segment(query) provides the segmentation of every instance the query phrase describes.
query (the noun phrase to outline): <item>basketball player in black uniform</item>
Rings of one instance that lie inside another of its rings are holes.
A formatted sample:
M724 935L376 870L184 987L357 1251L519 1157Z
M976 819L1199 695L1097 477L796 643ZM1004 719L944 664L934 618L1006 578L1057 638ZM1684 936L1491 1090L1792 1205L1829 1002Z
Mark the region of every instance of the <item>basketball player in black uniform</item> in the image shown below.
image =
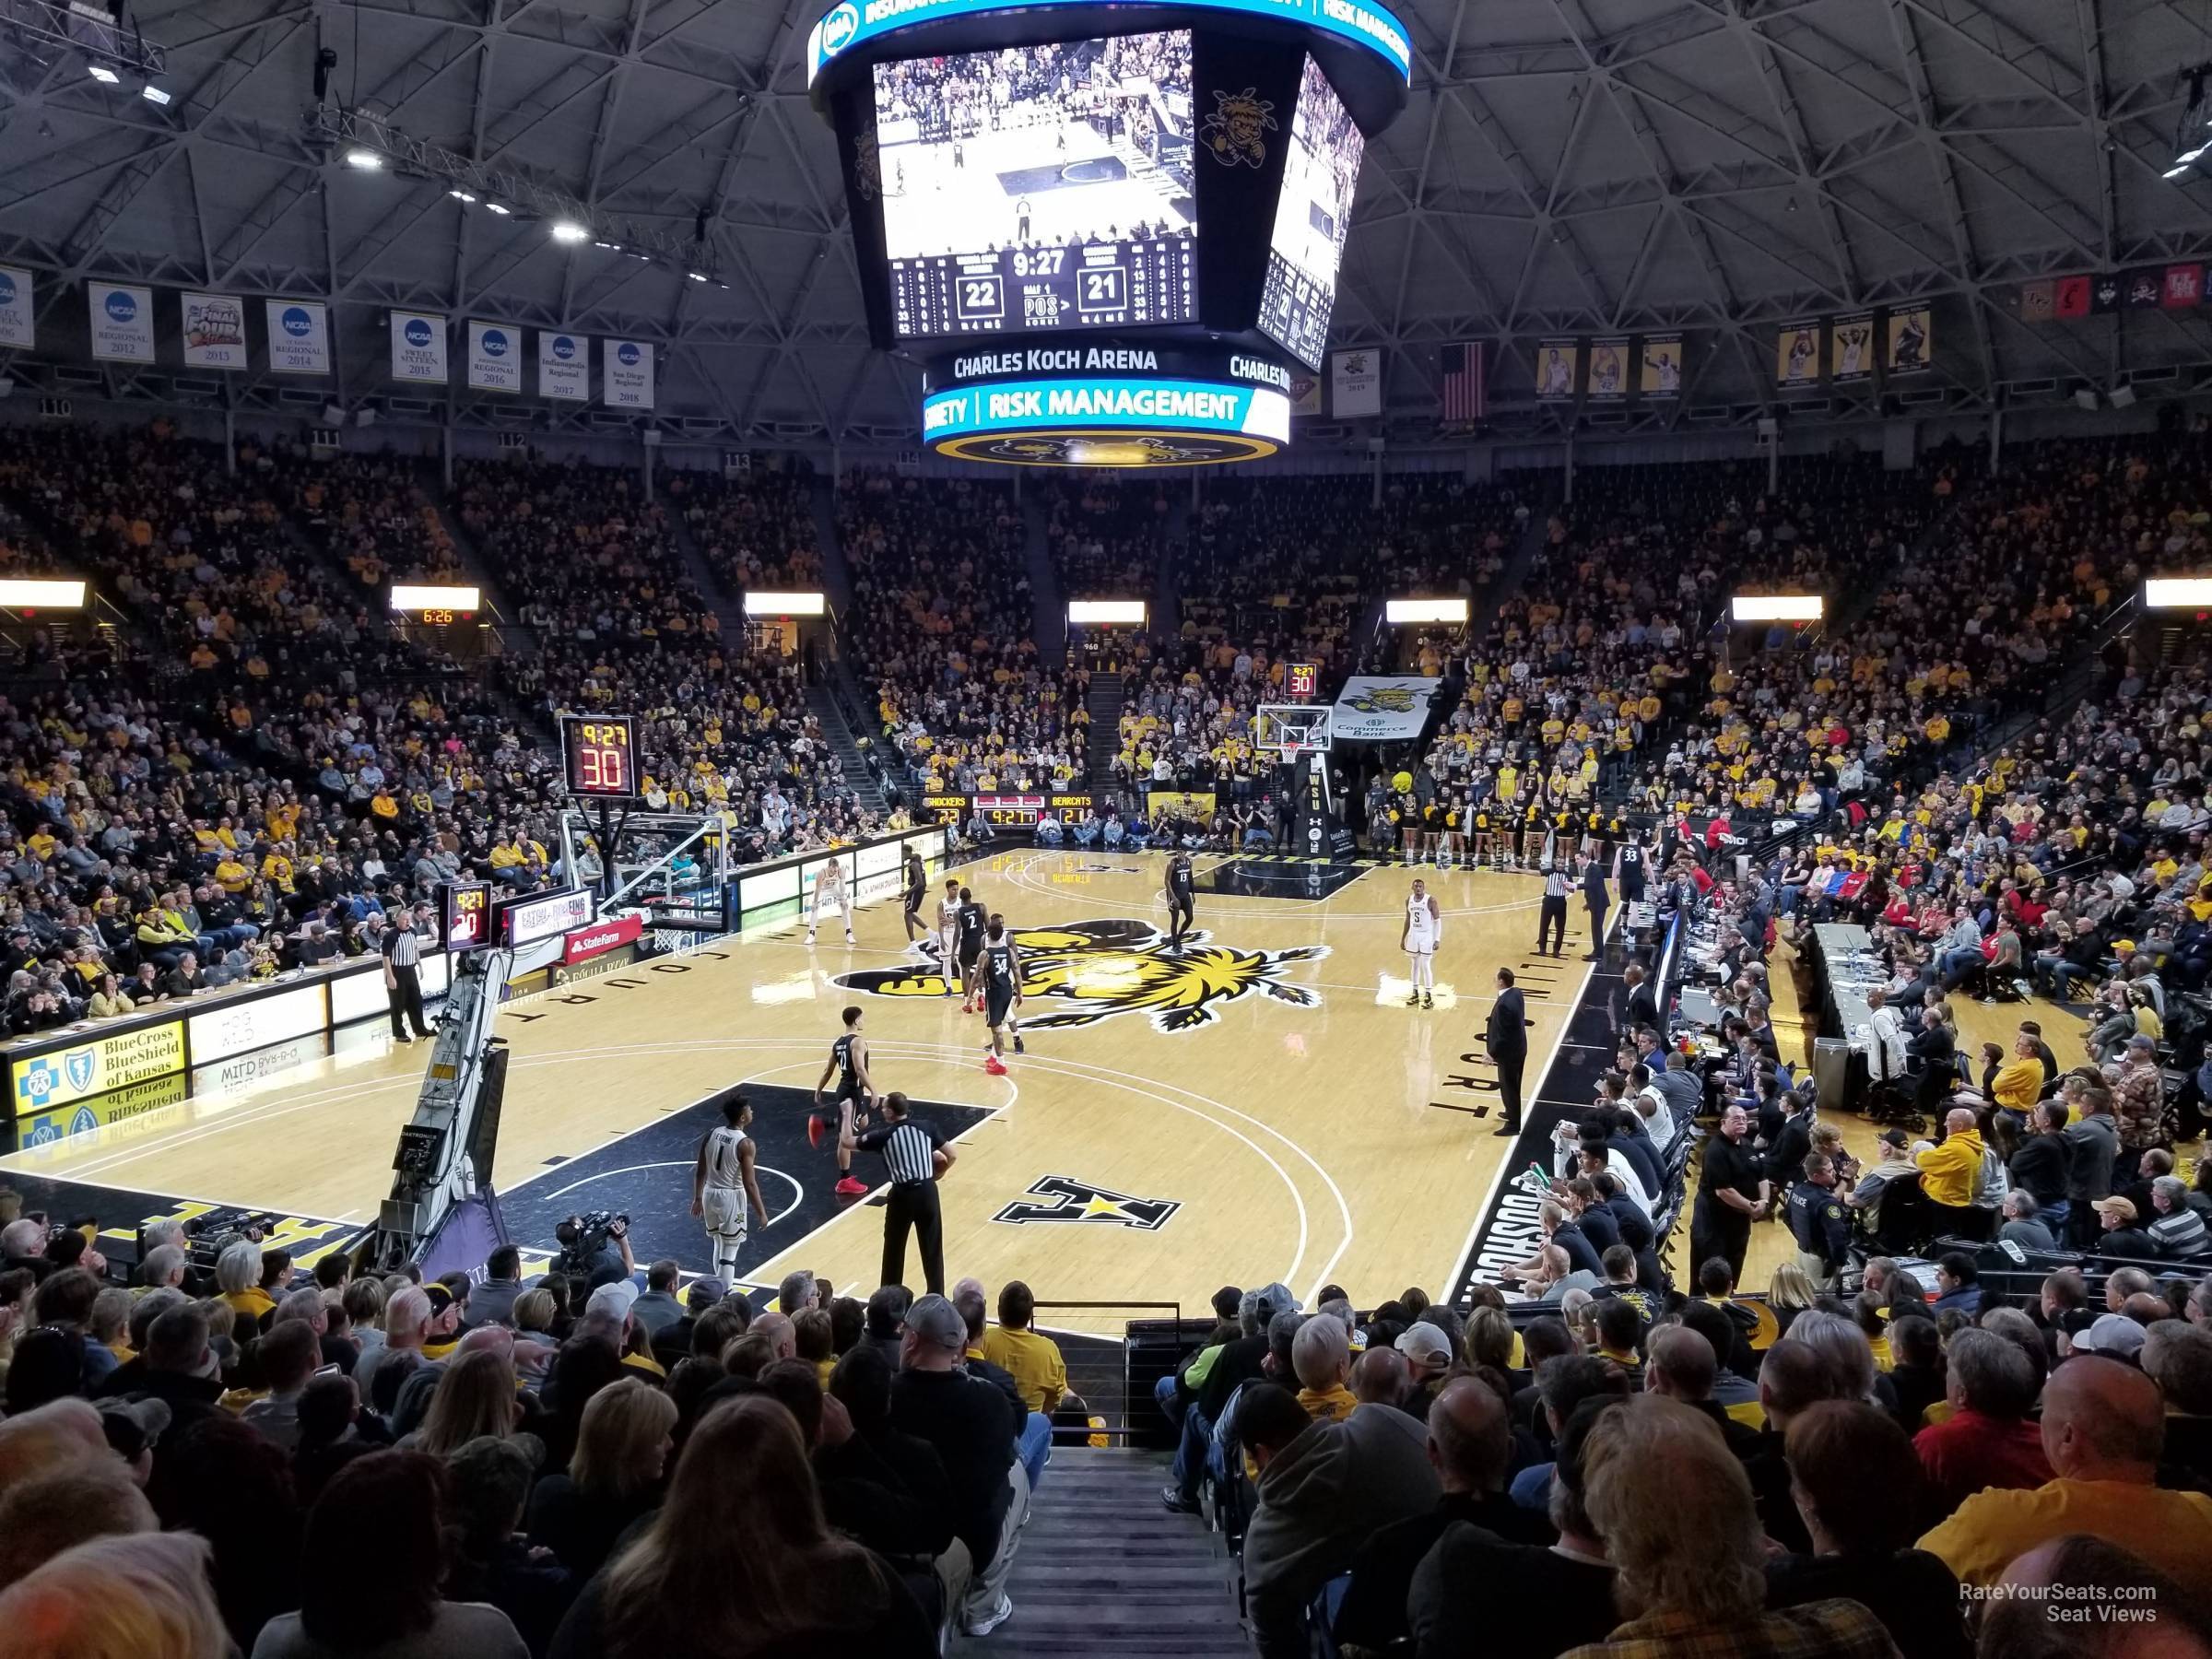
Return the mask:
M1621 902L1624 906L1641 902L1644 897L1647 865L1646 855L1638 830L1629 830L1615 849L1613 875Z
M964 886L959 888L959 901L957 920L958 929L959 959L963 994L963 1011L971 1013L981 1011L982 989L978 966L983 948L987 920L985 908L974 899L971 889Z
M1005 1076L1003 1031L1010 1031L1016 1054L1026 1052L1013 1011L1022 1005L1019 956L1001 913L991 914L982 960L989 1042L982 1069L991 1076Z
M1188 852L1179 850L1172 856L1168 869L1164 890L1170 912L1170 950L1179 953L1182 949L1184 933L1194 918L1194 888L1192 863Z
M909 945L913 944L918 929L926 936L927 929L920 925L920 910L926 895L927 879L923 860L918 851L910 845L906 852L902 918Z
M866 1042L862 1031L864 1009L853 1005L842 1011L843 1034L835 1040L829 1061L814 1090L808 1130L809 1144L818 1147L829 1123L822 1108L823 1090L835 1076L838 1135L837 1153L838 1180L833 1190L840 1196L863 1196L868 1189L851 1174L852 1147L855 1133L868 1124L870 1109L877 1099L869 1072Z

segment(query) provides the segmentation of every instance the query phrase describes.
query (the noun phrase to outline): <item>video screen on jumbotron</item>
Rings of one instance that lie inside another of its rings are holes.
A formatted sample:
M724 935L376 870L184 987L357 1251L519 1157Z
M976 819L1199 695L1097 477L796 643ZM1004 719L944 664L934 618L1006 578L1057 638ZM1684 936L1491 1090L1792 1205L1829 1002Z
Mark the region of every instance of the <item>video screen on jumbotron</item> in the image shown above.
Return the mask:
M903 337L1186 323L1196 316L1194 246L1197 229L1192 162L1192 35L1185 29L880 64L874 68L876 127L895 332Z
M1305 61L1273 232L1258 323L1260 329L1311 368L1321 369L1353 199L1365 141L1318 64L1310 54Z

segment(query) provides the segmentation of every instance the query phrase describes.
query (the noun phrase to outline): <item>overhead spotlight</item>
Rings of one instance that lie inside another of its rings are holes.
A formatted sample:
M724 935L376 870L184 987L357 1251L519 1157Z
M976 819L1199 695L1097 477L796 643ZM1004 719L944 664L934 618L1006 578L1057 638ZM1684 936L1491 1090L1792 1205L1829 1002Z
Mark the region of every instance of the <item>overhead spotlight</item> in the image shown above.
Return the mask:
M1785 209L1785 213L1794 215L1798 210L1798 204L1795 198L1793 196L1787 199Z
M550 233L555 241L565 243L575 243L587 240L589 233L585 227L570 220L559 220L550 227Z
M95 63L88 65L88 72L92 78L105 85L114 85L119 83L120 77L115 70L103 64Z
M696 271L690 271L687 274L689 280L700 283L704 283L708 281L708 277L702 273Z
M602 240L594 240L594 246L599 250L618 252L622 251L619 244L612 241Z
M502 217L510 217L512 210L503 205L497 202L486 202L486 206L490 213Z
M2161 175L2162 179L2170 181L2177 179L2191 171L2192 164L2188 162L2182 162L2165 171Z
M465 204L474 204L479 198L461 188L451 188L448 193L451 197Z
M40 138L47 140L53 140L57 136L50 120L41 119L37 129L37 134Z
M147 101L159 107L167 107L173 101L171 94L152 83L148 83L142 89L141 96Z
M383 158L374 151L359 147L348 149L344 158L347 165L364 171L380 171L384 165Z

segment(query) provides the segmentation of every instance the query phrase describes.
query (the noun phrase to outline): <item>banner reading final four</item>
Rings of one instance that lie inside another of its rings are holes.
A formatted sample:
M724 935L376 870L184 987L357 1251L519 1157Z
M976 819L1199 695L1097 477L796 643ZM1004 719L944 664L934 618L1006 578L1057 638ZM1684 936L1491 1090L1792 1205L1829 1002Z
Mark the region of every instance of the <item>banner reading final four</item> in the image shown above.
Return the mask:
M1441 681L1436 677L1355 676L1348 680L1333 708L1331 721L1332 740L1383 742L1409 740L1418 736L1428 721L1432 698Z

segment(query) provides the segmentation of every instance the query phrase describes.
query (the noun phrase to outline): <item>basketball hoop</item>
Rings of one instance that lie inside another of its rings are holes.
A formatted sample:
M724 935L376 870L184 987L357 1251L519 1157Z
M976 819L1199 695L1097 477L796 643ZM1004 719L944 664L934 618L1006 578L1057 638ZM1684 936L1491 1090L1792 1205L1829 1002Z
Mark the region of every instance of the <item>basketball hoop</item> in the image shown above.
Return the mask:
M1303 740L1297 737L1285 737L1280 741L1279 751L1283 763L1295 770L1304 747Z

